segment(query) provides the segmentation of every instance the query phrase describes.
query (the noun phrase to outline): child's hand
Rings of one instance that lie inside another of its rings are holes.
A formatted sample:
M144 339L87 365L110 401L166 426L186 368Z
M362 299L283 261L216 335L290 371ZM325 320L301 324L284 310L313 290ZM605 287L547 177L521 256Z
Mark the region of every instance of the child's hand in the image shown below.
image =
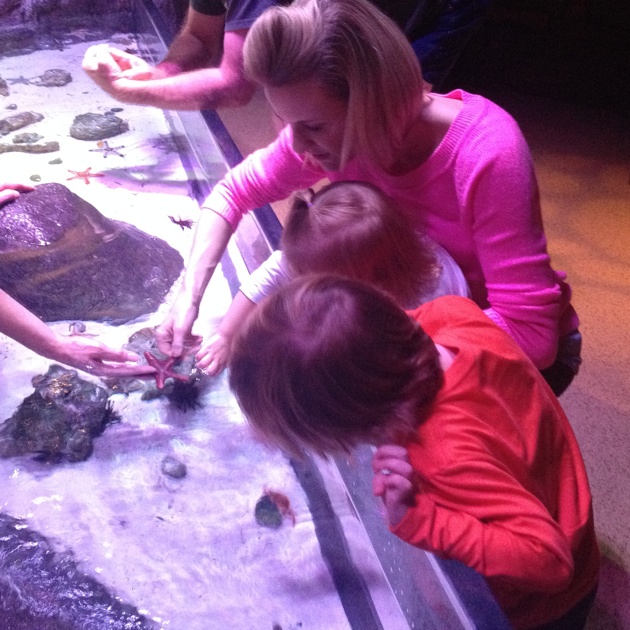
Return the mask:
M212 377L221 373L226 366L229 356L230 339L226 336L216 331L207 341L203 343L196 355L196 366Z
M396 445L385 445L378 447L372 461L372 466L374 474L373 481L373 493L382 498L387 514L388 521L390 526L395 526L401 521L409 507L413 502L414 493L413 470L408 458L407 450L403 447Z

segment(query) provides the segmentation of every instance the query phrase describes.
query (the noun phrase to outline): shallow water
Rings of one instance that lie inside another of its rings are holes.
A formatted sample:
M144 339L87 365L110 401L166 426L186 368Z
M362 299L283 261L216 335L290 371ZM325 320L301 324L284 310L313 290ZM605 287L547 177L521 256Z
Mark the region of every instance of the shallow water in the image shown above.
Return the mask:
M253 439L227 386L226 375L202 381L201 408L184 412L172 408L165 399L142 401L139 393L113 395L110 399L123 420L95 439L93 456L81 463L43 463L29 456L0 460L0 512L24 520L24 525L46 537L54 551L68 554L81 572L95 580L158 627L185 630L273 628L339 630L351 627L321 551L307 497L290 462L280 454L268 451ZM35 132L61 145L60 152L43 154L8 153L0 155L1 179L63 183L109 218L124 221L165 240L186 259L194 232L175 225L168 216L196 221L200 210L191 196L191 175L174 146L169 120L162 111L119 104L97 88L79 68L85 51L92 43L75 36L62 50L50 49L0 59L0 76L9 83L10 95L0 98L1 118L24 110L44 113L45 119L0 139L8 143L16 133ZM319 462L331 503L344 530L350 556L358 568L386 628L407 628L359 520L353 512L335 467ZM4 337L0 337L0 420L8 418L32 391L31 378L47 371L49 362ZM96 143L72 139L68 131L75 115L89 111L102 113L122 106L117 115L128 121L130 130L107 141L116 153L102 153ZM255 505L266 487L286 494L296 517L295 527L286 517L278 530L261 527L254 518ZM221 268L215 274L203 303L197 331L204 335L214 327L231 301L231 289ZM124 343L135 330L160 323L172 297L172 292L157 312L119 327L87 321L87 332L116 347ZM24 82L53 67L70 70L73 80L64 87L45 88ZM208 145L205 176L217 180L225 170L223 160L216 147ZM161 461L170 455L187 465L187 476L175 480L161 473ZM230 260L240 278L247 272L235 244L230 244ZM78 616L74 619L80 628L113 627L103 618L81 622ZM85 181L71 173L88 170L105 175ZM74 627L69 620L58 626L40 620L38 628ZM112 40L134 43L134 35L120 32ZM22 624L16 613L6 628L37 627ZM71 322L56 322L50 325L65 335ZM51 610L57 606L54 594L49 593ZM15 102L17 110L4 109ZM49 164L58 157L62 164Z

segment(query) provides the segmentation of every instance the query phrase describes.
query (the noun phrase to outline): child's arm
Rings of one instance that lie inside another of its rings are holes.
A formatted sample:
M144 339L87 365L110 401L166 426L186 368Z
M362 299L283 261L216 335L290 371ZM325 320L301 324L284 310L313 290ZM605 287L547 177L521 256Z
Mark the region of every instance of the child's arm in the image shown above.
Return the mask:
M261 300L278 289L290 280L290 275L283 262L281 252L276 250L259 268L255 270L243 284L215 333L201 347L196 356L197 366L212 376L218 375L226 366L229 356L229 351L231 340L247 317Z
M498 579L515 587L534 592L561 592L571 583L574 567L571 546L566 536L541 502L498 463L480 454L478 459L456 462L446 471L431 476L415 494L415 505L409 508L401 521L389 525L392 531L405 541L443 557L457 559L488 578Z
M196 355L196 365L210 376L218 375L226 366L229 356L230 345L234 336L247 317L255 309L256 305L239 290L232 302L226 314L214 333L207 341L203 343Z

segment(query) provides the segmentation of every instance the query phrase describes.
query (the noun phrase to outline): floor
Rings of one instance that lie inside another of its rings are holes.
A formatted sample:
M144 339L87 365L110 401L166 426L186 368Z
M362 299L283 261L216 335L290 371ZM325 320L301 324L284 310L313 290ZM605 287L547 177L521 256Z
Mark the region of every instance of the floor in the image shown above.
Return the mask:
M543 210L553 267L566 271L574 292L573 302L580 316L584 340L583 367L573 384L561 399L579 440L591 481L597 532L605 558L597 600L589 622L589 630L629 630L630 624L630 439L630 119L618 112L592 105L554 97L528 95L503 88L485 94L506 108L519 122L533 152L541 190ZM250 106L222 114L242 152L247 153L273 138L274 134L264 97L258 93ZM274 207L281 220L286 210L286 203Z

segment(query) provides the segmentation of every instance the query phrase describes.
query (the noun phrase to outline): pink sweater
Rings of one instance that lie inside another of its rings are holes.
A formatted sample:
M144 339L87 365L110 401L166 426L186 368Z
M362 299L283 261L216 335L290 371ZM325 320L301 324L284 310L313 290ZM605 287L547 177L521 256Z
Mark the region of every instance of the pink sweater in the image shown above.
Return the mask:
M340 172L327 172L309 165L293 151L291 130L288 126L271 145L250 155L217 184L204 204L236 227L243 213L269 202L286 198L294 191L308 187L326 176L331 180L358 180L372 183L395 200L417 226L446 249L460 266L469 285L473 299L494 322L510 333L538 368L548 367L555 359L559 336L578 328L577 315L570 305L570 288L564 281L565 275L551 269L543 228L538 188L530 151L516 123L509 114L485 98L458 90L446 96L463 101L464 105L436 150L420 167L402 176L392 176L355 158Z

